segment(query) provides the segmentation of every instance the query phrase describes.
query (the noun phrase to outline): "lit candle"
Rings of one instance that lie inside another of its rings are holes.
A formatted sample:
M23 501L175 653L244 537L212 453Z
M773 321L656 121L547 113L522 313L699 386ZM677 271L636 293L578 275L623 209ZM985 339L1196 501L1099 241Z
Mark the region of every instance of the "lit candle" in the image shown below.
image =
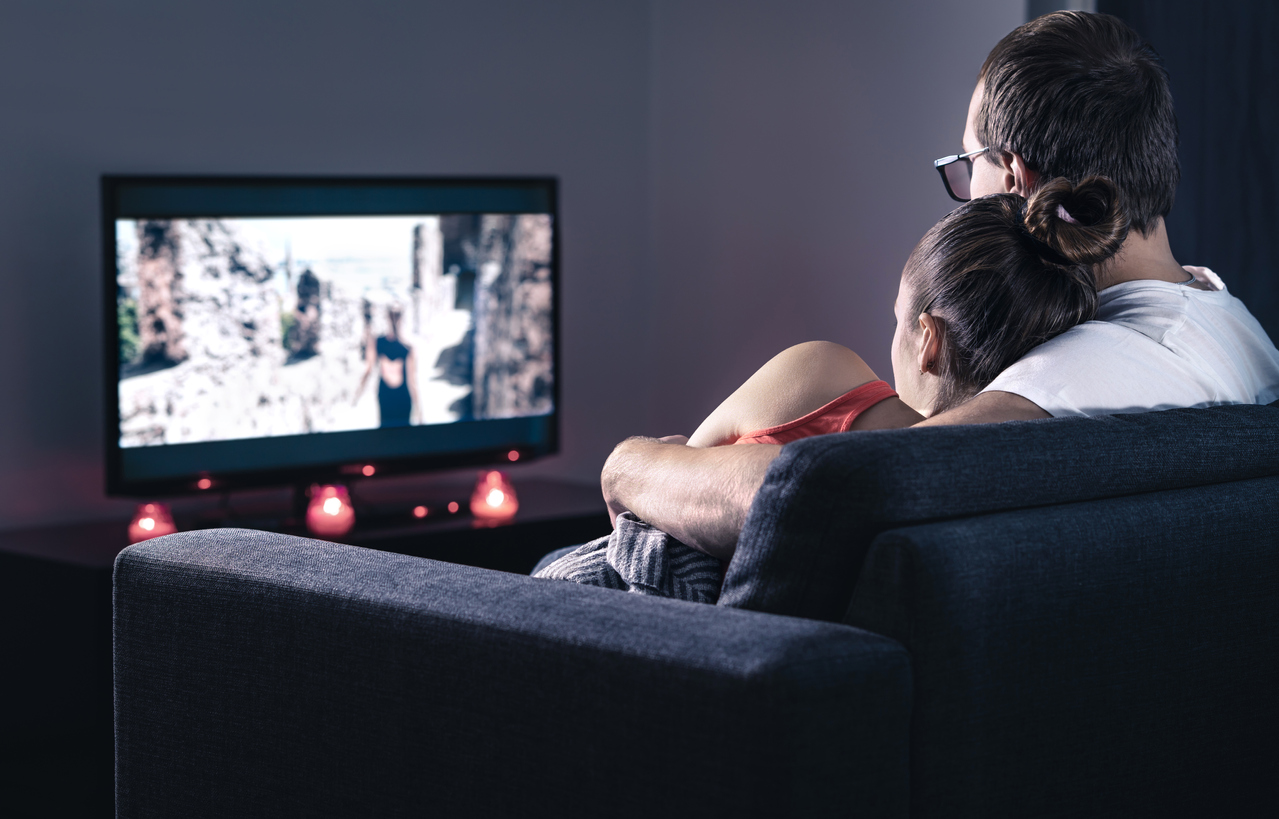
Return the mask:
M519 506L514 488L506 474L496 469L480 473L469 506L474 517L492 520L504 520L514 516Z
M354 527L355 516L347 488L343 486L327 485L312 487L310 500L306 513L306 522L308 530L314 534L323 537L338 537L346 534Z
M139 505L134 517L128 526L128 535L130 543L137 543L152 538L173 533L177 530L167 505L154 502L149 502Z

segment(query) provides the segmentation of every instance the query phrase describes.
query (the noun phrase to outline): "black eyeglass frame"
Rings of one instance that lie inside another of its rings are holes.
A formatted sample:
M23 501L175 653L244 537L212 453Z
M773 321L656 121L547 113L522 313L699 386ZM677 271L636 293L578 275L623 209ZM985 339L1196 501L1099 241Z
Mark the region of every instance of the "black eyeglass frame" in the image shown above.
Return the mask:
M968 162L968 175L971 182L973 163L972 158L989 150L989 145L970 152L947 156L934 161L934 165L942 179L943 183L948 194L952 199L958 202L969 202L971 198L963 198L957 195L953 189L946 171L946 167L960 160Z

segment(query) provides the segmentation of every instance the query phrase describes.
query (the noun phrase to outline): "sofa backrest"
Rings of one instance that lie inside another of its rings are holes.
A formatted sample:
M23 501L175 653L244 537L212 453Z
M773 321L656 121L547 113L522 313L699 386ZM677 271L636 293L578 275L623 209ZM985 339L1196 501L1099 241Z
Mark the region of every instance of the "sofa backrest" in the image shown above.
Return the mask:
M1279 475L1279 404L1241 405L1088 418L1070 418L982 425L848 433L804 439L787 445L771 466L751 508L726 576L719 604L832 621L843 619L871 542L880 533L904 526L1016 510L1171 490Z
M894 529L875 538L845 619L859 627L895 638L909 650L915 681L911 729L911 816L916 817L1091 816L1253 816L1271 813L1279 794L1274 774L1279 768L1279 703L1273 685L1279 676L1279 476L982 515Z

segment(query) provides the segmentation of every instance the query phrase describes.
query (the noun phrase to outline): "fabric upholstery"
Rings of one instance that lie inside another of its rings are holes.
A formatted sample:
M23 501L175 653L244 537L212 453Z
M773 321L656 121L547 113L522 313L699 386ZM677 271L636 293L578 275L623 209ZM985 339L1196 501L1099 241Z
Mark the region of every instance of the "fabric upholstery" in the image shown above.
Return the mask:
M787 445L772 465L751 507L718 604L831 621L842 619L870 544L879 533L899 526L986 513L1177 489L1279 474L1279 404L1266 406L1244 405L1091 418L1072 418L985 425L848 433L807 439Z
M115 569L115 657L118 815L123 818L158 816L646 816L662 815L809 816L859 811L878 816L905 816L910 683L908 656L897 642L853 628L636 595L271 534L214 529L164 537L124 550Z
M745 815L997 816L1265 815L1276 803L1279 645L1279 405L834 436L790 444L773 465L746 524L720 606L705 606L254 532L223 530L170 536L127 549L116 562L117 806L121 817L184 815ZM830 623L741 609L797 611ZM760 572L776 572L776 584L758 583Z
M919 817L1059 816L1258 816L1279 805L1279 701L1274 696L1279 660L1279 476L1218 485L995 514L893 530L875 538L848 614L848 621L898 639L910 649L915 673L915 710L912 725L912 815Z

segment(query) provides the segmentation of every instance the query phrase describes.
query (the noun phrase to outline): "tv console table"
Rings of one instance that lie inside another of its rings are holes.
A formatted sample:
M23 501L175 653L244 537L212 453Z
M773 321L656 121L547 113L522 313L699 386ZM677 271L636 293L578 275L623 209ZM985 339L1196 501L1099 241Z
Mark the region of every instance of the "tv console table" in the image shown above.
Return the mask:
M362 525L359 513L355 529L335 542L511 572L528 572L543 553L558 547L583 542L607 533L611 527L598 486L558 480L537 479L513 480L520 506L512 519L493 523L474 519L467 511L472 485L459 483L398 486L388 491L362 488L355 494L357 514L363 500L380 513L375 525ZM125 521L115 520L48 526L0 532L0 560L17 555L93 569L110 569L117 553L128 545ZM222 525L280 531L314 538L302 528L285 523L287 500L251 503L220 516L206 509L197 513L173 512L180 530ZM431 499L431 514L422 520L413 520L407 513L417 498ZM399 505L407 512L388 522L382 510ZM451 500L459 505L458 513L448 513L446 505Z
M7 670L0 678L0 700L9 705L0 716L0 734L6 737L0 761L0 815L112 815L114 807L113 712L111 661L111 572L115 556L128 545L126 520L59 525L0 532L0 616L5 624L0 650ZM493 525L482 524L465 513L472 485L451 484L420 485L389 480L380 490L374 481L356 484L357 527L340 542L377 549L511 572L528 572L545 552L558 547L584 542L609 532L609 520L598 486L551 479L513 479L520 505L514 519ZM362 497L373 508L392 508L426 496L439 500L455 498L461 509L455 514L433 508L425 520L381 520L382 525L360 528L358 513ZM278 507L235 503L226 523L247 528L274 528L259 524L284 517ZM180 529L206 527L213 518L206 512L186 516L179 507L174 516Z

